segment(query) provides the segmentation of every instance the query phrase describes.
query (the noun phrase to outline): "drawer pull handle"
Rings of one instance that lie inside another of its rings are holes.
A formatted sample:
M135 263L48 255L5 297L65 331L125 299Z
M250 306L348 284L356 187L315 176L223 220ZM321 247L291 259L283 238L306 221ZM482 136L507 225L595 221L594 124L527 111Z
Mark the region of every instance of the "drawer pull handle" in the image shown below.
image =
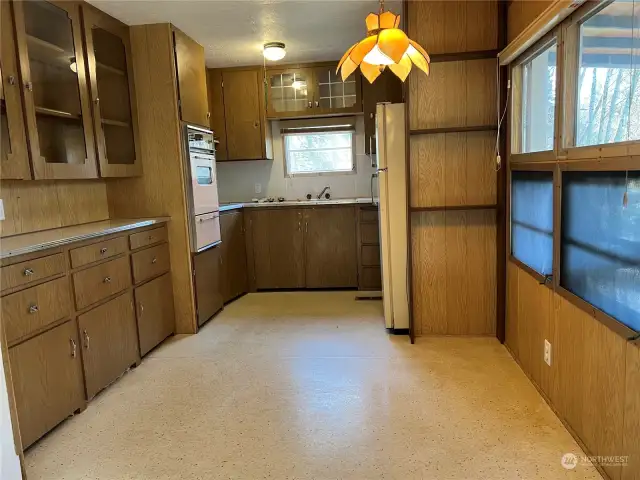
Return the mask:
M37 313L39 311L39 307L38 306L34 304L29 306L29 313L32 314Z
M155 257L153 258L151 263L154 264L158 263L157 262L157 258Z
M107 251L107 249L108 248L104 247L100 249L100 253L104 255Z
M154 241L153 240L153 236L151 235L149 235L148 240L150 242Z
M84 329L83 332L84 337L85 341L85 349L89 349L90 343L90 338L88 334L86 329Z
M104 278L104 283L111 283L112 279L110 276L108 276Z
M140 308L140 315L142 315L144 311L144 307L142 303L139 304Z
M76 357L77 351L77 345L75 341L76 340L70 339L71 349L71 357L74 358Z
M30 268L26 268L23 273L24 273L25 276L30 276L34 274L34 270Z

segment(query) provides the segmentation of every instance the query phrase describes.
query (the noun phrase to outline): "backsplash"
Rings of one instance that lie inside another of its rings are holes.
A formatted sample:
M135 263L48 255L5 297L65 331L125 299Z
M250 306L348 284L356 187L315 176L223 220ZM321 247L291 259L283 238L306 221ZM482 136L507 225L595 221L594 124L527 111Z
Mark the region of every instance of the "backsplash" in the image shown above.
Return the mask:
M319 194L325 186L329 186L332 198L370 197L371 193L371 176L375 171L369 156L364 154L364 120L362 116L357 116L356 123L355 146L356 150L356 174L344 174L296 177L289 178L285 177L283 142L280 132L280 121L270 121L273 138L273 160L237 162L221 162L217 164L219 198L221 203L246 202L254 198L272 197L274 198L283 197L289 200L304 199L308 193L315 195ZM261 185L261 193L255 193L256 183Z

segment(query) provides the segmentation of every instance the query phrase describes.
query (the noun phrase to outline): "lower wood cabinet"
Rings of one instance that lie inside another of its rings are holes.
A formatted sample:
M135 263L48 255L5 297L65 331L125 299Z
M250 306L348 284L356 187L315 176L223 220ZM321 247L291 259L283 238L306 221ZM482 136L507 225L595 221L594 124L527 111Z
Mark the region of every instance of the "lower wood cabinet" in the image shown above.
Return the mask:
M220 217L221 236L222 240L221 248L222 262L221 285L224 304L248 291L247 257L246 252L246 244L244 228L244 215L242 211L233 211L231 212L223 212Z
M201 326L222 308L224 303L223 299L221 281L222 259L220 246L216 246L195 255L193 260L194 268L194 277L196 293L197 319L198 326Z
M71 320L10 349L9 353L15 397L21 435L24 449L29 446L75 411L84 407L85 401L77 326L75 320Z
M380 240L380 232L378 211L378 207L374 206L360 206L358 209L358 234L357 238L358 246L358 286L359 290L372 290L376 291L382 289L381 261Z
M128 291L112 300L78 317L78 326L81 338L86 390L87 399L91 399L97 393L115 380L131 366L140 360L137 332L132 293Z
M135 289L135 297L137 313L137 322L140 351L142 357L174 332L175 322L171 275L167 273Z

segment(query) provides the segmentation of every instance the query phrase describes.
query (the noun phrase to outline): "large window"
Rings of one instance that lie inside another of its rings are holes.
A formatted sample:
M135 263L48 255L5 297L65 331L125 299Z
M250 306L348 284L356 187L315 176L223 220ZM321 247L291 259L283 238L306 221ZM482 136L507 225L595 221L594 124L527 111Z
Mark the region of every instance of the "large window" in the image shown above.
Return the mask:
M552 274L553 242L553 172L512 171L511 235L511 254L517 259L542 275L548 275Z
M563 177L563 196L561 252L561 286L592 304L636 331L640 331L640 172L564 172Z
M557 49L555 42L521 65L522 73L521 153L537 152L554 149L554 136L556 93Z
M577 85L577 108L575 145L582 146L604 144L640 139L640 26L640 5L638 0L616 0L582 22L579 29L579 63Z
M354 131L325 131L297 133L290 131L284 134L284 145L286 164L286 174L290 176L301 175L310 175L355 172L355 161L353 135Z

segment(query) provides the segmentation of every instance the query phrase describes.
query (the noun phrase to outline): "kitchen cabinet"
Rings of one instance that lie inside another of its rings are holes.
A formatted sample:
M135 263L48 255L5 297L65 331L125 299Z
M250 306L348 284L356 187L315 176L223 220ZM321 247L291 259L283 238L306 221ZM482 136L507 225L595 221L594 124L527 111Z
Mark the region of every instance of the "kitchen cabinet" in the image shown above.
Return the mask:
M132 365L140 361L136 324L133 301L131 292L126 292L112 300L87 312L78 317L78 328L81 336L83 365L84 370L87 399L91 399L101 390L115 380Z
M242 211L231 211L229 212L223 212L220 217L221 235L222 241L221 245L222 265L222 291L224 304L248 291L247 262L245 233L244 230L244 215Z
M208 70L208 83L210 102L210 108L213 113L211 120L211 128L214 132L215 137L219 142L216 146L216 161L259 160L272 159L271 134L266 119L264 97L263 68L247 68L213 69Z
M15 40L13 34L14 28L13 21L12 4L4 0L0 4L0 100L0 179L31 179L31 174L27 149L27 143L21 96L21 90L18 71L18 61Z
M35 179L86 178L97 178L97 169L89 90L85 73L85 62L79 4L75 2L49 2L41 0L12 2L15 22L16 40L19 54L25 117L32 164Z
M362 82L362 89L364 120L365 146L365 154L376 154L376 105L383 102L396 103L403 103L403 85L400 79L387 69L372 84L367 81Z
M82 9L91 97L93 108L93 117L101 177L120 177L141 175L142 165L140 156L136 101L131 60L131 49L128 26L118 21L87 4L83 4Z
M175 321L171 274L167 273L135 289L135 296L137 315L138 336L141 356L145 355L174 332Z
M359 290L381 290L382 286L380 240L378 206L358 206L357 238L358 248L358 286Z
M339 207L318 207L305 210L305 284L307 288L323 288L358 287L358 267L356 253L356 216L355 207L351 206Z
M177 81L179 101L180 120L192 125L210 127L210 116L208 108L206 73L204 53L204 48L192 39L179 30L174 28L173 32Z
M295 66L284 68L267 70L267 117L274 118L309 117L321 115L332 115L362 112L361 87L361 76L357 71L343 82L335 72L337 64L333 62Z
M79 342L77 328L75 320L71 320L40 335L9 349L9 361L11 366L13 385L23 447L27 448L43 435L76 411L83 408L85 404Z
M201 326L214 315L223 308L224 303L221 283L222 261L221 250L220 246L214 246L202 252L195 254L193 261L194 269L194 280L196 291L197 322L199 327Z
M305 287L304 244L304 235L302 227L303 217L303 209L277 208L270 209L257 208L250 211L251 243L253 247L253 257L255 284L256 289L280 289L301 288Z

